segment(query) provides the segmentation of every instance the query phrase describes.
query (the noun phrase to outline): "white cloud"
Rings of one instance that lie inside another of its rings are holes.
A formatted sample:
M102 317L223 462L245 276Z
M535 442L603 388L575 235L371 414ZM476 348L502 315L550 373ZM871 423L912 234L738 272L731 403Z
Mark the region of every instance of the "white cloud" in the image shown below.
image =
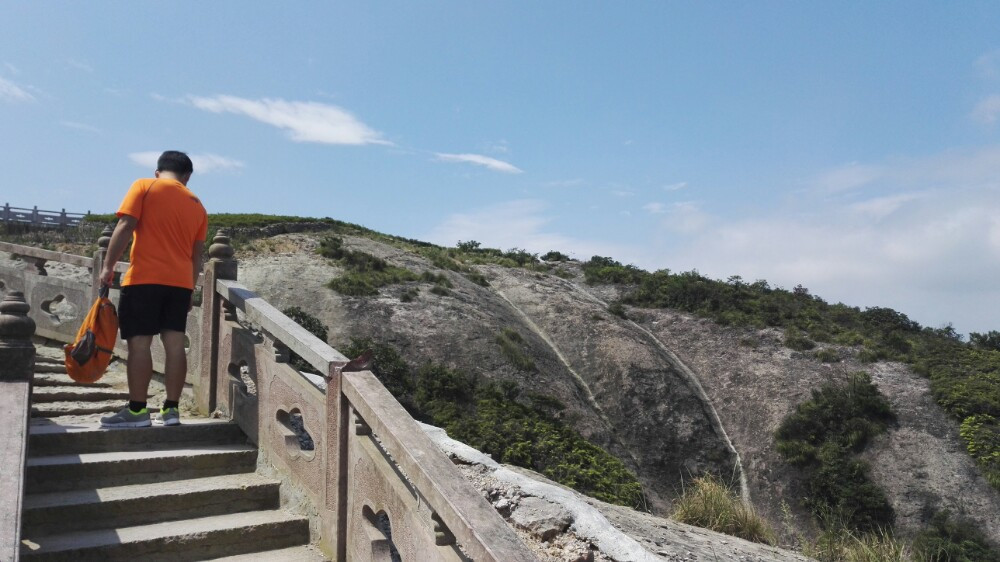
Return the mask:
M661 214L665 213L667 209L665 204L657 202L652 202L641 207L648 212L652 214Z
M451 162L468 163L485 167L491 170L506 173L522 173L523 171L509 163L486 156L474 154L458 154L436 153L437 160L447 162Z
M195 174L203 174L217 172L222 172L235 171L244 167L246 165L241 161L209 153L203 153L199 154L189 154L193 164ZM135 163L151 170L155 170L161 152L153 151L147 151L145 152L138 152L129 154L129 158Z
M315 102L286 101L281 99L267 99L253 100L227 95L220 95L212 97L188 96L187 101L197 108L214 113L231 113L245 116L287 131L293 141L345 145L392 144L382 138L381 134L367 126L347 111L337 106Z
M1000 94L995 94L986 97L980 101L972 111L972 118L978 122L987 125L991 125L997 121L1000 116Z
M663 186L663 190L670 192L677 191L686 188L688 184L687 182L679 182Z
M876 180L882 175L882 171L878 166L862 165L855 162L829 170L820 175L815 181L816 186L822 190L833 193L852 190L866 185Z
M712 218L702 210L699 203L691 201L686 202L680 202L672 204L669 209L663 210L667 215L661 224L668 230L679 233L686 234L693 234L703 230L711 222Z
M922 158L894 158L880 164L863 164L853 163L822 172L812 182L812 186L820 192L845 194L858 189L889 189L908 192L930 188L949 188L979 185L1000 185L1000 144L973 149L953 150Z
M587 260L594 255L613 256L620 260L634 259L637 253L634 248L591 240L577 239L551 231L549 224L553 218L547 214L549 207L544 201L530 199L507 202L488 207L450 215L444 221L421 238L441 245L452 246L460 240L466 241L473 240L479 241L483 246L503 249L522 248L535 253L543 253L553 250L561 251L577 259Z
M0 101L15 102L25 102L34 101L35 97L24 88L12 82L0 77Z
M697 269L707 276L724 279L736 273L747 279L766 279L774 285L792 287L801 283L830 302L841 301L854 306L888 306L905 313L925 325L936 327L952 321L960 332L1000 329L1000 241L1000 147L987 147L975 150L951 151L923 158L894 159L872 165L851 164L850 170L878 170L878 174L868 174L865 182L852 182L866 190L829 198L826 191L808 194L774 214L726 221L706 214L693 203L670 210L663 219L663 228L672 232L662 237L649 255L663 256L646 267L669 267L674 270ZM879 194L863 198L857 197L871 191Z
M8 69L8 70L11 74L16 75L20 74L20 69L11 63L8 62L4 62L4 67Z
M72 121L60 121L59 124L65 127L95 133L102 133L103 131L96 127L83 123Z
M883 218L895 212L904 205L921 197L921 193L903 193L900 194L882 197L878 197L852 204L849 208L855 212L867 215L877 219Z

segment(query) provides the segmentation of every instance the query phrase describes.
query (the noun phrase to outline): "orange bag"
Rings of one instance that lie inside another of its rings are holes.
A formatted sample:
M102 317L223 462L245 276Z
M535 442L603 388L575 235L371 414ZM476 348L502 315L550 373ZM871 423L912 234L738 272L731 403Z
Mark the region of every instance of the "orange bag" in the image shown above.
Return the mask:
M96 300L82 324L75 338L75 343L64 346L66 370L69 376L78 383L91 383L96 381L104 374L111 359L116 341L119 326L116 308L109 298L109 287L102 287Z

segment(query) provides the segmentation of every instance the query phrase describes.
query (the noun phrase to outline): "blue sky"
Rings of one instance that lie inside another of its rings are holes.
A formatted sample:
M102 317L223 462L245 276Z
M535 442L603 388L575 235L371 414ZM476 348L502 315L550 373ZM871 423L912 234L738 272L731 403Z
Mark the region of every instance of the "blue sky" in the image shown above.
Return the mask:
M256 212L333 217L395 234L451 245L466 239L501 248L557 249L583 259L599 253L649 269L691 270L722 279L735 275L788 287L801 283L826 299L858 306L891 306L935 328L950 321L962 333L1000 328L1000 5L995 2L753 3L659 2L373 3L121 2L7 2L0 23L1 199L13 206L103 212L113 211L133 178L150 175L158 151L178 148L195 156L196 174L190 185L212 212Z

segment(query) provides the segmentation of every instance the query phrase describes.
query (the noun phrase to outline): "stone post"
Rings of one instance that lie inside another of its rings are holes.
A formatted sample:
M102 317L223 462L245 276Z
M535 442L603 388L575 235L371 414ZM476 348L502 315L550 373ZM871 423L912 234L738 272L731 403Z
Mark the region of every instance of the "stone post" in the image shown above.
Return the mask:
M111 225L106 225L101 234L97 242L98 248L94 255L93 268L91 272L91 301L97 300L100 287L100 273L106 258L107 252L113 232Z
M7 294L0 303L0 449L4 455L4 468L0 472L0 503L3 507L0 511L0 560L18 560L20 548L21 518L25 481L25 471L28 441L28 427L31 408L31 388L35 358L35 349L31 341L35 330L35 322L27 315L29 308L22 292L16 291Z
M325 504L321 510L322 526L321 548L335 560L347 560L347 527L349 519L347 511L348 493L347 487L348 469L348 432L350 425L349 413L350 405L343 393L343 379L342 366L332 366L327 374L325 435L324 444L324 463L326 467Z
M209 415L215 410L216 402L220 326L223 312L223 300L216 291L216 279L237 280L237 262L233 258L234 250L230 243L230 239L226 230L220 229L216 234L209 249L210 259L206 262L203 273L202 295L201 358L200 371L193 383L197 407L202 414Z

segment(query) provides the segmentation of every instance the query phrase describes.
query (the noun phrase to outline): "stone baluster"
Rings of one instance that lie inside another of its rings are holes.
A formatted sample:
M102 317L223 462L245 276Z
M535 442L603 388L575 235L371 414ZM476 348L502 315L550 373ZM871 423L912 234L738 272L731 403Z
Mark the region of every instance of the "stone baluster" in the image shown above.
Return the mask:
M104 227L97 242L98 248L94 255L93 267L91 271L91 300L97 299L101 283L100 273L107 255L107 252L113 232L113 227L109 224Z
M5 203L4 207L3 208L3 214L2 216L4 223L8 223L11 219L11 213L9 203Z
M18 560L20 545L21 519L25 482L25 469L28 439L28 426L31 409L31 388L35 358L35 349L31 341L35 330L35 323L28 315L29 307L22 292L8 292L0 303L0 449L4 455L4 468L0 472L0 501L5 506L0 512L0 560Z
M220 229L215 235L208 251L210 259L205 263L202 285L202 294L201 369L193 381L197 407L204 415L209 415L215 410L219 371L218 360L220 343L219 339L221 320L235 320L235 309L228 303L224 303L224 299L216 292L216 281L220 279L237 280L238 262L233 258L235 251L231 245L228 233L225 229Z

